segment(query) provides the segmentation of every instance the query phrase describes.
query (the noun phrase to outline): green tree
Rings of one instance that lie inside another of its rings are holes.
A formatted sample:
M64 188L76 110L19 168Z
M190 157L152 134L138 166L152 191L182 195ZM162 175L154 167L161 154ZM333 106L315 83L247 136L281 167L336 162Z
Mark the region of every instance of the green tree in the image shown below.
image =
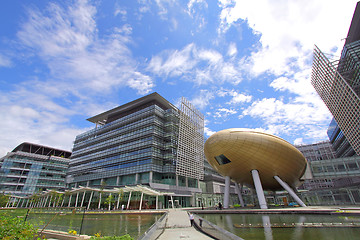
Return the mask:
M107 206L108 204L108 209L110 212L111 206L115 201L115 200L114 196L110 193L108 197L106 198L105 203Z
M9 196L8 196L3 193L1 193L0 196L0 207L5 207L7 203L9 200Z

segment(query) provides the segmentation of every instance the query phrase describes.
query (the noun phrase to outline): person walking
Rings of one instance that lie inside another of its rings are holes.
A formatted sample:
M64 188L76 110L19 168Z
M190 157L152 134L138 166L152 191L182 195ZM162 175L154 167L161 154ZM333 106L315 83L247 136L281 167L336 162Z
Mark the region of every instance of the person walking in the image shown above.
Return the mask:
M191 213L190 212L189 217L191 226L193 226L194 222L194 215Z

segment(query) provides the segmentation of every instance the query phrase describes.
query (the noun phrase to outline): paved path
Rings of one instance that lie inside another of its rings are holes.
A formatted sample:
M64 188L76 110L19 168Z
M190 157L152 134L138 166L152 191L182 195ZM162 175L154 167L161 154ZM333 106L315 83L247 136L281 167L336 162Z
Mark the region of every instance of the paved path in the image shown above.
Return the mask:
M185 239L212 239L198 231L193 227L191 227L189 217L186 211L184 211L180 209L175 209L173 210L169 210L168 215L167 221L165 227L166 227L164 232L160 235L159 240Z

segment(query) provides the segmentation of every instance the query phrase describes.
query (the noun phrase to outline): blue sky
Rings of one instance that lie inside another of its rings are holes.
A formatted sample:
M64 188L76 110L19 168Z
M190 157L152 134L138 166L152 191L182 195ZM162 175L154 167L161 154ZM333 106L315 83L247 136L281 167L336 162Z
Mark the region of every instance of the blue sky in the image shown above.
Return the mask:
M118 0L74 1L25 1L16 0L0 2L0 115L2 122L0 126L0 156L4 155L19 144L25 141L71 150L75 136L94 127L87 118L156 91L172 103L178 104L183 95L205 114L206 136L223 129L237 127L255 129L277 135L294 144L306 144L327 140L326 131L331 119L331 115L310 84L313 44L335 59L339 56L354 12L356 1L325 1L321 0L305 1L275 1L191 0L187 1L159 0L122 1Z

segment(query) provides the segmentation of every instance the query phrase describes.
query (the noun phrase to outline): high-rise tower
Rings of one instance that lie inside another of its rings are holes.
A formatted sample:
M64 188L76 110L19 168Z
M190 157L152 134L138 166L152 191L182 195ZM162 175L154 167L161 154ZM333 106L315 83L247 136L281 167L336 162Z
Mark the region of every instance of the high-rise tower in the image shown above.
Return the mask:
M355 10L350 28L346 40L341 57L338 61L330 61L318 47L315 47L312 77L311 81L314 87L334 117L336 123L332 123L331 128L337 124L339 128L337 132L331 131L330 139L339 157L351 155L352 148L358 156L360 153L360 2L358 2ZM343 134L347 140L339 141Z

